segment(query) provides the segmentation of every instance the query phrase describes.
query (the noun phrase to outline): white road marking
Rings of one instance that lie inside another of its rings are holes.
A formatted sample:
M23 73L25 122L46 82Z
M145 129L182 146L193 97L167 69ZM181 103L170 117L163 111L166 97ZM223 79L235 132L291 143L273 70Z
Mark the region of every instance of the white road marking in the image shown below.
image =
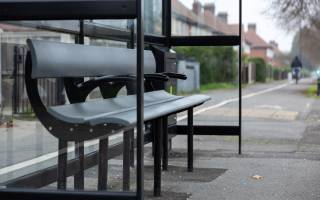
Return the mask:
M267 89L257 92L249 94L242 96L242 99L246 99L250 98L267 93L281 89L288 86L289 85L293 83L291 82L289 83L284 84L271 88ZM217 104L207 107L204 108L194 112L194 115L197 115L210 110L221 107L227 104L239 101L239 98L232 98L234 99L229 99L221 102ZM183 115L183 116L177 118L177 121L179 121L183 120L187 118L187 115Z
M58 156L58 151L40 156L29 160L25 161L9 166L0 169L0 176L9 173L37 164L54 158ZM221 107L227 104L239 101L239 98L232 98L234 99L229 99L208 107L203 108L194 112L194 116L210 110ZM291 84L292 83L286 83L288 84L283 84L276 87L271 88L257 92L249 94L243 96L242 99L246 99L250 98L280 89L285 87ZM94 141L87 142L85 143L85 147L94 146L92 145L97 145L99 141L98 140L94 140ZM110 140L114 140L119 138L122 137L122 134L117 134L109 137ZM187 118L187 114L183 116L179 117L178 116L177 121L179 121L183 120ZM67 149L68 153L74 152L74 147L70 147Z

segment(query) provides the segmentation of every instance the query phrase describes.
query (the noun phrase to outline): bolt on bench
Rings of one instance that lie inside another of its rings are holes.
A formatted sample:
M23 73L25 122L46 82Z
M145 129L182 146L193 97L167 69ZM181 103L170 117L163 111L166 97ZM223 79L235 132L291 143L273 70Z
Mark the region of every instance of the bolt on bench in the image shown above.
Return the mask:
M132 130L137 123L136 114L136 95L132 94L125 96L120 96L83 102L86 99L82 99L77 103L47 107L42 103L37 85L37 80L43 78L76 78L91 77L91 80L75 85L87 96L94 88L105 86L118 90L119 82L128 87L135 82L136 63L135 65L136 51L132 49L127 49L81 45L35 40L27 40L29 51L27 55L25 80L28 97L36 115L45 128L59 140L58 173L58 189L65 190L66 186L67 146L69 141L76 142L83 142L87 140L100 139L99 153L104 156L99 156L98 189L106 189L106 175L107 171L106 160L108 143L104 142L107 137L120 131L126 132ZM167 137L167 127L166 122L169 115L188 110L188 169L192 172L192 164L193 108L202 104L210 99L207 95L196 95L185 97L172 95L163 90L157 91L149 91L144 94L144 123L151 123L154 136L155 153L154 158L154 195L159 197L161 189L161 156L162 136ZM165 81L171 78L184 78L184 76L167 73L156 73L156 64L155 59L151 51L145 51L145 82Z

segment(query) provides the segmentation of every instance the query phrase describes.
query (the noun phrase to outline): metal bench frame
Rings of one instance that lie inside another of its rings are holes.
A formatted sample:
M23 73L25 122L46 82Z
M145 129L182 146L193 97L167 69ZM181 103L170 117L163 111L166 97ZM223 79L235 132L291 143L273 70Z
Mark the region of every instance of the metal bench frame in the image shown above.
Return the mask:
M122 130L126 135L135 123L130 117L121 119L122 115L136 110L132 105L127 108L119 107L120 116L118 123L116 118L104 121L100 119L104 113L99 112L104 108L108 108L114 104L106 105L107 100L100 100L102 106L98 113L94 113L92 120L87 121L77 118L81 113L72 113L74 109L83 111L86 105L88 114L92 108L97 107L96 102L90 103L85 103L86 98L91 91L99 86L103 91L103 97L109 99L114 98L122 87L126 86L129 94L134 93L134 86L135 76L128 74L120 75L124 72L131 73L133 67L131 61L134 50L78 45L33 40L28 40L29 50L27 54L25 69L25 76L27 92L30 101L36 115L47 130L59 139L58 174L58 189L66 191L67 167L67 145L69 141L76 141L76 153L79 158L80 171L83 169L83 150L80 145L86 140L100 138L99 147L99 161L98 190L107 190L108 136ZM203 95L195 95L191 97L179 97L161 91L148 93L144 96L151 95L147 101L145 117L144 122L151 121L155 147L154 160L154 196L161 196L161 154L164 162L163 168L167 170L168 160L168 139L167 116L187 110L189 118L188 122L190 128L188 132L188 171L193 171L193 139L192 122L193 108L200 105L210 98ZM41 78L63 78L66 85L66 93L72 105L57 106L52 108L47 108L42 104L38 89L37 79ZM170 73L156 73L156 60L151 52L147 52L147 72L155 72L151 74L144 74L146 88L150 91L155 90L153 82L164 82L171 78L186 79L185 75ZM129 169L127 152L130 150L124 145L125 158L123 176L125 180L123 186L124 191L129 189ZM76 176L75 183L76 189L84 189L83 172L79 172ZM107 55L116 52L127 57L127 61L108 62L114 56ZM82 77L86 76L99 76L84 82ZM79 62L78 59L81 55L86 56L85 63ZM91 66L89 60L92 56L98 60L93 60ZM117 110L107 111L117 116ZM160 105L158 113L153 110ZM162 154L162 145L166 153ZM119 100L127 97L121 97L114 100ZM127 101L133 97L128 96ZM124 65L127 69L121 69ZM128 123L124 123L128 118Z

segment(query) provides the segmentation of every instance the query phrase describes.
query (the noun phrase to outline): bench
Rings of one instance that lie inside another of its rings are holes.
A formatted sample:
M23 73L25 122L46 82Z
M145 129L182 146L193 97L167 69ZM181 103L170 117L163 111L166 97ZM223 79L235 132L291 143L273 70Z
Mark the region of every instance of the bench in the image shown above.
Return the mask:
M29 49L26 60L25 80L28 97L35 113L39 120L47 130L59 140L58 173L58 189L65 190L67 173L65 169L67 162L67 154L65 150L69 141L78 142L95 139L100 139L99 148L99 164L98 189L106 189L106 179L107 167L105 163L107 148L107 137L120 131L126 132L132 130L137 123L136 114L136 94L131 94L124 96L116 96L117 91L124 86L133 88L136 69L135 63L136 55L136 50L108 47L103 47L34 40L27 40ZM159 197L161 189L161 155L162 137L167 138L167 131L166 120L169 115L188 110L188 166L192 170L192 138L193 134L192 125L193 108L202 104L210 99L207 95L196 95L185 97L170 94L163 90L154 91L148 90L144 95L144 122L152 124L152 132L154 136L155 153L154 164L155 172L154 195ZM69 97L73 97L69 104L47 107L42 103L36 81L43 78L63 78L67 82L74 79L82 79L78 84L71 86L67 84L66 91ZM145 83L149 84L155 81L166 81L170 78L185 78L181 75L168 73L156 73L156 63L152 51L146 51L144 59L145 67ZM88 101L84 101L93 88L106 87L114 90L109 98ZM92 77L87 81L83 81L84 77Z

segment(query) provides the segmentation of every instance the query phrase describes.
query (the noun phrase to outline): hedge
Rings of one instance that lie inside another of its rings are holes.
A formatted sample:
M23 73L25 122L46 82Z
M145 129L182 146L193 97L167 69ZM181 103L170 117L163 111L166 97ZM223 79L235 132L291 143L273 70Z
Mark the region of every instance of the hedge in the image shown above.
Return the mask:
M268 77L268 71L266 61L265 63L264 59L257 57L253 58L250 58L249 61L254 63L256 67L256 81L259 82L266 82Z
M180 58L189 59L193 59L197 60L200 64L200 79L201 85L212 83L232 83L236 81L237 75L237 55L233 47L176 47L175 50Z

